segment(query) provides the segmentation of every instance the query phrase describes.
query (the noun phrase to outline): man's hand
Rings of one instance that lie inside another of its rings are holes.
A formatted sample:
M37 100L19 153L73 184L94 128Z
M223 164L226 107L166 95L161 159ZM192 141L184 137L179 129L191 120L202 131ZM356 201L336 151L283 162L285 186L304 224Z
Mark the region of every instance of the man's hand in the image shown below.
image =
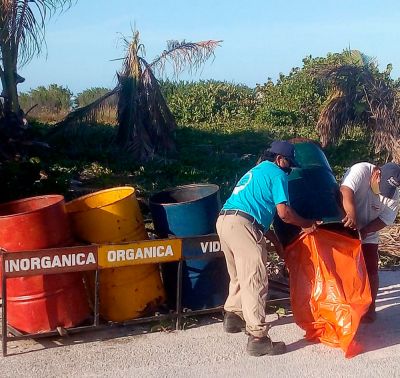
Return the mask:
M344 223L344 227L348 227L355 230L357 229L357 223L356 218L353 214L347 213L345 217L342 220L343 225Z
M311 226L306 228L302 228L301 234L307 235L310 234L316 230L318 226L322 224L324 222L322 221L315 221Z

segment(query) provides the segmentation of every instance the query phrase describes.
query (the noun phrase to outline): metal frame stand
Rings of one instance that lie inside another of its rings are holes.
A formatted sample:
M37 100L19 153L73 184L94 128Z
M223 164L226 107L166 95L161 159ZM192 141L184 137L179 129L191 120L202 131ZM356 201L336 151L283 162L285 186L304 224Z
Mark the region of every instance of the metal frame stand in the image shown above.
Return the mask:
M95 270L95 281L93 319L93 324L65 329L67 335L98 329L103 329L118 325L123 326L147 323L167 319L175 322L175 329L181 331L184 317L223 312L223 306L198 310L191 310L183 312L182 303L183 271L183 265L185 261L218 258L222 258L223 254L219 249L208 254L200 243L218 243L212 245L218 247L219 240L217 234L206 235L180 239L174 238L176 250L173 257L166 259L155 257L147 263L178 263L177 270L176 303L174 312L134 319L118 323L114 322L101 323L99 309L99 280L100 270L108 268L113 266L100 264L99 256L102 248L131 248L139 246L153 246L157 242L166 244L171 239L161 240L149 240L132 243L126 243L122 245L87 246L73 247L83 250L96 247L96 264L86 267L80 267L79 271ZM21 251L17 253L13 253L0 249L2 260L1 268L2 272L2 343L2 350L3 356L7 356L7 345L9 341L15 341L25 339L33 339L54 336L63 336L57 331L38 333L24 334L8 324L7 313L7 278L20 277L37 274L42 275L62 273L60 270L54 269L50 272L46 271L35 272L31 271L11 274L6 270L6 260L27 257L40 257L44 254L62 253L66 248L53 249L30 251ZM267 304L275 304L287 302L289 298L270 300ZM63 272L78 271L74 268L63 268ZM287 288L284 284L281 288L282 292L287 292ZM134 261L129 265L139 264ZM103 262L105 254L103 253Z

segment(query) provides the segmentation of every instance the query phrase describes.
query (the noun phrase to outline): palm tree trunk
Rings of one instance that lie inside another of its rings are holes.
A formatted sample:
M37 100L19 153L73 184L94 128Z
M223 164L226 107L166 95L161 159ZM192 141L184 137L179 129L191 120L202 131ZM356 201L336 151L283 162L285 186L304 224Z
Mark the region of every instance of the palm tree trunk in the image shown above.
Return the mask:
M4 111L6 114L10 112L19 113L20 109L18 98L17 86L15 74L17 68L16 65L15 55L9 45L11 43L7 42L1 41L0 46L2 54L3 71L1 72L1 77L3 88L3 93L5 101L4 106Z

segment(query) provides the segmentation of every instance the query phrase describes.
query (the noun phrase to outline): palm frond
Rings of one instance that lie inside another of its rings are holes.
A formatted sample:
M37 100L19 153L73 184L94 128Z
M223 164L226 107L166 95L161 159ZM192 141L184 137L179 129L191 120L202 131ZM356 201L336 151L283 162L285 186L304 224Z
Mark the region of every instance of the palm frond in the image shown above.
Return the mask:
M370 134L372 143L376 153L387 151L393 156L392 141L400 138L400 109L395 89L385 77L385 73L380 73L376 69L376 64L373 60L369 61L360 54L359 58L364 60L358 60L357 64L330 64L312 68L311 72L314 77L327 83L331 90L331 95L327 100L322 108L317 124L317 128L320 135L322 145L325 146L330 143L337 143L344 130L355 125L363 125L366 132Z
M141 60L146 67L142 76L143 90L144 101L147 105L150 117L149 122L149 132L152 139L157 147L157 152L164 151L171 152L175 151L175 144L173 138L173 133L176 128L176 123L175 118L170 110L166 101L162 93L159 81L157 80L152 71L144 60Z
M317 124L317 129L318 129L322 146L326 147L329 143L336 144L344 130L348 125L354 121L351 110L349 108L349 98L344 95L341 91L335 91L328 99L320 114Z
M336 144L343 132L350 126L358 121L358 116L353 105L358 101L360 101L360 97L357 91L357 78L360 74L362 68L358 66L348 65L338 65L334 64L325 66L318 69L313 69L312 73L314 77L327 83L331 87L331 92L327 99L323 105L316 127L319 133L322 146L326 147L329 143Z
M392 152L393 140L400 139L400 109L396 94L393 90L386 85L383 81L375 81L370 84L369 90L364 93L369 107L371 124L373 129L372 141L374 146L375 152L390 151Z
M56 124L54 128L49 133L49 135L63 135L68 138L73 138L78 135L80 127L93 124L97 124L102 115L103 110L110 107L116 107L117 99L119 95L120 87L118 86L91 103L83 107L77 109L69 113L63 120Z
M46 20L58 10L62 11L71 6L74 0L2 0L0 3L0 20L1 28L0 39L9 46L11 51L13 51L14 59L19 59L19 64L22 66L29 62L36 54L40 53L44 41Z
M166 62L171 62L177 73L187 67L190 71L197 69L209 58L214 55L215 48L219 45L220 41L208 41L193 43L184 41L180 43L175 41L168 43L168 50L165 51L150 64L144 58L144 47L139 40L139 32L135 31L131 41L124 39L126 54L120 71L117 75L118 83L116 88L101 98L83 108L76 110L66 117L57 127L71 132L73 124L79 128L80 124L93 122L104 101L111 96L115 96L117 103L117 114L118 128L115 140L118 146L130 152L132 157L142 162L151 159L157 155L162 156L175 151L175 144L173 132L176 127L175 119L169 108L161 90L160 84L154 73L155 68L159 71L164 69Z
M130 76L138 79L141 74L141 68L139 60L139 56L144 53L144 45L140 43L140 36L138 31L134 31L133 37L131 41L130 41L125 38L123 38L126 53L123 62L121 73L121 75L128 77Z
M132 41L125 40L126 55L124 59L121 71L118 77L119 84L121 89L118 101L117 116L119 124L116 141L121 146L127 148L131 148L132 142L135 146L134 140L140 137L143 141L143 147L147 153L150 148L148 145L148 136L138 110L140 103L139 99L140 95L140 79L142 71L138 54L142 51L142 47L139 40L139 32L135 30Z
M391 142L390 146L391 154L392 158L395 163L400 164L400 134L398 139L396 139L393 137L391 138Z
M152 70L156 70L161 76L165 70L166 63L170 63L172 65L175 75L177 75L187 68L190 73L196 71L209 59L214 56L215 49L220 46L221 40L212 40L196 42L191 42L171 40L167 42L167 48L162 54L155 58L149 66Z
M137 54L143 49L139 43L139 34L136 32L131 43L127 45L127 53L121 73L118 77L121 89L118 105L118 131L116 141L119 145L130 151L133 157L141 161L145 161L152 158L157 154L162 154L173 151L175 147L171 132L176 127L175 120L167 105L160 88L159 84L146 60Z

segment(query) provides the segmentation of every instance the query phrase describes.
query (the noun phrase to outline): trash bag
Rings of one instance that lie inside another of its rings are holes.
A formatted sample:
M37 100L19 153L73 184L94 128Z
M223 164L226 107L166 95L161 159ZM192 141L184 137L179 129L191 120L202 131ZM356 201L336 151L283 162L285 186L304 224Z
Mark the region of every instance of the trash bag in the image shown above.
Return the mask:
M362 316L366 313L372 300L368 278L359 240L337 233L320 228L311 234L301 236L286 248L286 263L289 271L291 304L294 317L296 324L306 331L305 338L311 341L318 341L333 347L340 347L345 353L345 357L352 357L360 352L362 348L354 339Z

